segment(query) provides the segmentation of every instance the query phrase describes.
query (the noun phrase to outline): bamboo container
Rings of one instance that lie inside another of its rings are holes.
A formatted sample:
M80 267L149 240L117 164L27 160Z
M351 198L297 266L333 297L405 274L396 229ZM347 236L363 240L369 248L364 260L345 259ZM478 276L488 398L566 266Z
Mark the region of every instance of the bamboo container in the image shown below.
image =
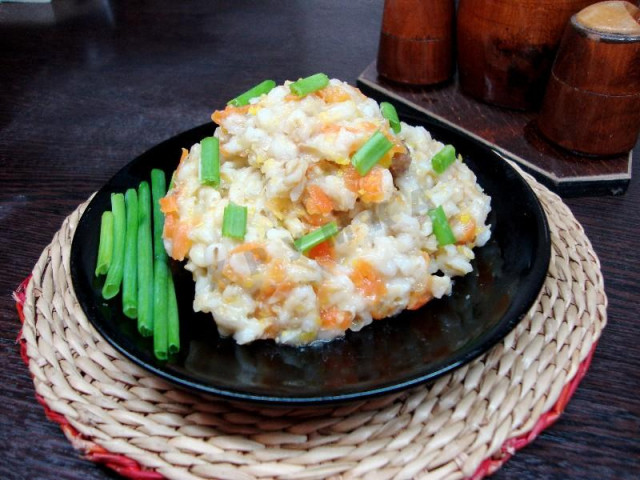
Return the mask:
M454 0L385 0L377 63L378 74L390 80L406 84L425 85L441 83L451 78L453 74L453 50Z
M554 65L541 112L537 122L539 130L551 141L569 150L579 153L602 156L619 154L631 150L636 142L640 128L640 8L626 1L605 1L588 7L573 16L564 36Z
M488 103L521 110L536 109L540 106L555 54L564 29L571 15L595 1L591 0L459 0L457 20L457 55L460 85L462 92Z

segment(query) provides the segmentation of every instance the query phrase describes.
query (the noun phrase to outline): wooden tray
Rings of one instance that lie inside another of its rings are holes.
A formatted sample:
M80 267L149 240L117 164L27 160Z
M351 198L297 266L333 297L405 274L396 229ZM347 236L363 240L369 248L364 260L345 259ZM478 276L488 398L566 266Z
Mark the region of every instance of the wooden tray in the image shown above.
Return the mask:
M481 103L461 93L455 80L437 87L415 87L391 83L378 76L375 61L359 75L358 85L365 94L379 100L391 100L401 112L410 113L443 123L474 137L498 151L505 157L516 162L550 189L563 196L618 195L625 193L631 179L632 151L625 155L606 158L593 158L573 154L547 142L538 131L535 125L536 113L510 110Z

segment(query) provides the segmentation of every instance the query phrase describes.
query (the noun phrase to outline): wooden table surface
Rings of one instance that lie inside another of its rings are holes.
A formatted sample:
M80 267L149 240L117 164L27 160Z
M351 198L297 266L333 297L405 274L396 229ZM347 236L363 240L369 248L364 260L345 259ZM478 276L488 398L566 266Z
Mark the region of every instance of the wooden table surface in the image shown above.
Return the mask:
M207 121L212 111L241 91L268 77L280 82L321 71L352 83L376 55L383 0L319 1L177 1L133 2L101 0L55 0L50 4L0 4L0 302L0 479L95 479L118 478L114 473L87 461L74 451L56 424L48 421L34 396L34 388L15 341L20 327L10 292L27 276L65 217L131 159L163 139ZM493 478L543 479L636 478L640 471L640 293L640 188L638 167L625 197L574 198L566 201L585 229L600 258L609 299L608 324L595 355L592 366L561 419L505 465Z

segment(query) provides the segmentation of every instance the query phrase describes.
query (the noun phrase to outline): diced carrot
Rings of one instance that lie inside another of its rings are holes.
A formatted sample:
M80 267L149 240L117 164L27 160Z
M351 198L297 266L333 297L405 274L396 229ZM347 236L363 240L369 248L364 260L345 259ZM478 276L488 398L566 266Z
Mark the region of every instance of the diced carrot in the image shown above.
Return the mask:
M182 148L181 158L180 159L179 164L181 164L188 155L189 151L185 148Z
M403 154L408 152L402 141L388 133L385 133L385 135L393 144L392 148L379 160L378 165L385 168L389 168L391 166L393 157L397 152Z
M265 275L265 279L256 300L260 302L264 302L274 294L278 285L284 281L285 275L285 271L281 261L277 259L270 263L270 264Z
M379 127L375 124L371 122L362 122L352 127L347 127L347 131L358 134L364 134L357 140L352 143L349 149L349 155L352 155L365 144L374 133L379 130Z
M255 261L263 264L269 262L269 255L261 244L257 242L245 242L232 249L229 253L229 257L239 254L251 255ZM232 267L230 261L227 261L222 270L222 274L231 281L242 284L247 288L254 286L254 279L247 277L243 277L236 272ZM251 262L250 258L245 257L246 261ZM253 277L253 271L251 277Z
M249 252L253 255L255 259L263 262L267 262L269 258L268 254L262 244L257 242L246 242L234 248L229 252L229 256L236 254L245 252Z
M241 279L231 266L230 262L227 261L222 269L222 275L232 282L239 282Z
M420 291L411 292L409 298L409 302L407 306L407 310L416 310L424 305L433 298L431 291L427 288Z
M346 188L355 193L364 201L370 203L378 203L384 200L383 179L383 169L377 166L372 169L364 176L360 176L353 166L349 165L343 172L343 177Z
M178 208L176 198L174 195L170 195L164 197L159 200L160 207L162 212L166 215L178 211Z
M327 240L310 249L306 256L314 260L324 267L329 267L335 263L335 251L334 246L332 240Z
M369 203L378 203L384 200L383 179L383 169L380 167L373 167L365 176L360 178L360 196L363 201Z
M330 306L329 308L320 310L320 315L323 327L330 329L338 329L344 331L349 327L353 318L353 314L347 311L343 311L334 306Z
M464 219L463 224L463 228L462 235L457 238L457 244L464 244L472 242L475 238L477 232L475 220L471 217L467 215Z
M180 223L174 234L173 239L172 252L171 257L182 262L192 246L192 242L188 235L190 231L190 226L184 223Z
M189 239L190 225L179 221L178 217L173 212L165 216L163 235L166 238L171 240L172 246L171 257L182 262L192 245L192 241Z
M384 295L387 291L385 284L379 272L368 262L362 259L356 259L353 263L353 270L349 276L356 287L364 296L370 299L375 300Z
M337 134L344 127L338 124L334 123L325 123L321 125L320 130L321 132L326 134L333 133Z
M351 98L350 96L342 87L333 85L328 86L313 93L317 96L323 99L327 103L337 103L347 101Z
M166 214L165 218L163 230L163 237L171 239L175 233L177 226L177 222L178 220L176 215L172 214Z
M365 122L361 122L356 125L358 126L353 127L353 131L357 132L374 133L379 129L379 126L372 122L366 121ZM363 140L365 141L368 140L368 137Z
M263 283L257 296L257 300L260 302L265 302L271 298L279 299L285 297L293 288L293 283L286 278L286 269L282 261L278 259L276 259L269 263L266 271Z
M287 281L282 283L277 284L272 296L278 299L284 299L293 289L294 285L291 281Z
M172 181L173 177L177 176L179 171L183 164L185 159L187 158L189 154L189 150L185 149L187 148L182 148L181 151L181 156L177 167L173 174Z
M278 333L278 326L272 323L267 326L264 331L264 338L272 339L276 337ZM262 314L262 318L266 318L274 316L273 313L269 314L269 310L267 310L266 314Z
M342 130L359 135L365 133L370 135L374 133L377 129L376 125L370 122L362 122L358 124L350 126L346 126L334 123L326 123L321 126L320 131L325 134L337 134ZM349 155L353 154L356 151L365 143L369 136L365 135L359 141L353 142L349 149Z
M286 268L282 260L278 259L273 260L275 261L270 262L269 267L267 271L267 277L272 281L276 283L281 283L285 281L286 275Z
M245 114L248 112L250 105L246 105L238 107L231 105L227 105L224 110L218 110L213 113L211 117L213 121L219 125L228 117L233 114Z
M266 302L272 298L278 299L283 298L292 290L293 286L291 282L275 283L267 280L261 287L256 298L257 302Z
M334 204L332 200L322 189L322 188L316 185L310 185L307 189L307 195L303 201L305 208L310 215L322 214L329 214L334 208Z
M360 186L360 181L361 177L352 165L350 163L343 171L343 178L346 188L355 193L358 193Z

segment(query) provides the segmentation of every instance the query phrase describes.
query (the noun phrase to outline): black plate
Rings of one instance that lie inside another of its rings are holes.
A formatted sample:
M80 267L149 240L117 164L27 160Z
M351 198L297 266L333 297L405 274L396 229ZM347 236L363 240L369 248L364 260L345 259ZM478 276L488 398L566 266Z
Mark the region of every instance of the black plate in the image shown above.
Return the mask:
M329 343L301 348L277 345L269 340L242 346L230 339L220 338L210 315L192 313L193 283L190 276L179 264L173 265L180 307L182 352L168 364L154 359L151 340L139 336L134 322L120 314L120 301L105 302L100 295L101 283L93 276L101 213L110 207L110 194L134 186L148 177L151 168L163 168L170 176L180 157L180 150L213 133L214 125L210 123L179 134L144 153L118 172L93 198L78 224L71 250L71 275L77 297L90 322L118 350L138 365L181 386L235 400L274 405L303 405L345 402L393 392L432 380L476 358L502 339L522 318L535 301L546 275L550 256L550 241L546 218L537 198L522 177L495 152L471 138L433 121L411 118L410 123L422 123L441 141L454 144L478 178L479 183L492 198L492 212L488 220L492 227L492 237L487 245L477 250L473 273L455 280L452 296L431 302L417 311L403 313L392 319L380 320L356 333L350 332L343 338Z

